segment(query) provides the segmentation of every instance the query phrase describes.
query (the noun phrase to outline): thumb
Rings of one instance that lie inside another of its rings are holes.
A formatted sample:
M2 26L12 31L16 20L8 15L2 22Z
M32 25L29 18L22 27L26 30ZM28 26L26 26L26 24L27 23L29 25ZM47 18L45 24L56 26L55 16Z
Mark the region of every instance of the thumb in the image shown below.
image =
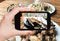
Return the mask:
M27 30L19 30L21 31L15 30L15 35L24 36L32 35L36 32L35 31Z

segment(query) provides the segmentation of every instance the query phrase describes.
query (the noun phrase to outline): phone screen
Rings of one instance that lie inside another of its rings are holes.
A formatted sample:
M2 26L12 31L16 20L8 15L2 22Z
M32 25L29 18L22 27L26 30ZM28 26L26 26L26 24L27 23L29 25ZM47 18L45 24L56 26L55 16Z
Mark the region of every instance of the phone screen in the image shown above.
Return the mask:
M34 11L21 11L23 12L19 12L19 13L15 15L15 28L18 30L43 30L41 29L46 30L50 28L50 13L46 12L44 12L36 11L38 12Z

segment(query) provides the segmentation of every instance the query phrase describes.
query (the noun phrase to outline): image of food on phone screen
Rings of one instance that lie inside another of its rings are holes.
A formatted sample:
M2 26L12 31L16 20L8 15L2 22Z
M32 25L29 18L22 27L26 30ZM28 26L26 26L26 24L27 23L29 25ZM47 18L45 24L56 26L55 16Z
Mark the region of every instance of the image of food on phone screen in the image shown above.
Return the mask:
M47 12L21 12L23 13L18 13L15 17L15 28L19 30L29 30L42 29L48 29L48 25L49 26L47 22L49 22L48 16L49 17Z

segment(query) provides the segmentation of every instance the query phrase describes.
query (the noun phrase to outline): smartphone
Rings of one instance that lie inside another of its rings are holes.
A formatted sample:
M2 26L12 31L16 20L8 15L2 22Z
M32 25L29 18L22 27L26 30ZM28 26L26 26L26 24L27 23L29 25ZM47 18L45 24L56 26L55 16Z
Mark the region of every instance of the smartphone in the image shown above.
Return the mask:
M14 20L15 24L15 29L20 30L46 30L50 29L50 25L51 21L50 22L51 18L50 20L51 16L50 18L50 13L48 12L34 11L22 11L16 14L14 19L15 21Z

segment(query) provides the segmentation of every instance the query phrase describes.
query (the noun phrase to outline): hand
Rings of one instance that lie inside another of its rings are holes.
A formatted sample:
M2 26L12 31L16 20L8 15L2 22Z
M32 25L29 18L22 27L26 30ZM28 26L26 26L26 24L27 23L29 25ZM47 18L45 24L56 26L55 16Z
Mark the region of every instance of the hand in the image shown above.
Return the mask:
M14 18L14 17L18 12L23 11L34 11L34 9L32 8L21 7L17 7L17 5L13 10L4 16L1 23L0 24L0 41L3 41L9 38L10 37L18 35L21 36L30 35L34 33L34 31L29 31L31 30L27 31L19 31L15 29L12 23L12 21Z

